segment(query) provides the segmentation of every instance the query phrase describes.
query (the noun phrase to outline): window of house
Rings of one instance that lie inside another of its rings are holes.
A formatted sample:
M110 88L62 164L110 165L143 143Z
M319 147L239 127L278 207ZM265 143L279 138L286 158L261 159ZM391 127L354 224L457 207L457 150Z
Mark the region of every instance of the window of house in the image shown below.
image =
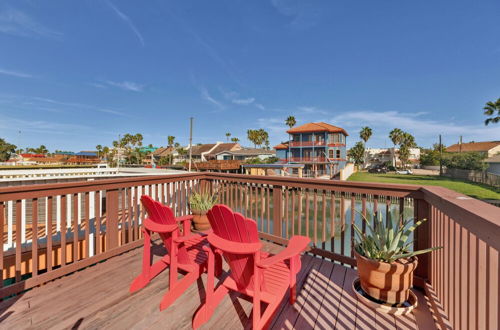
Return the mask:
M334 158L334 150L329 150L329 158Z
M336 150L336 158L339 159L341 158L341 151L340 150Z

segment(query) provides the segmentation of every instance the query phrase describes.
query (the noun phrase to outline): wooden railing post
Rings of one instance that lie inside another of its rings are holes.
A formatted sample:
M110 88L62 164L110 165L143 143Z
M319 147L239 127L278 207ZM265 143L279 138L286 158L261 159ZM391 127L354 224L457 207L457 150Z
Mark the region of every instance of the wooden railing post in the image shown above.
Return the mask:
M282 188L281 186L273 186L273 235L281 237L282 235L282 215L283 211Z
M119 202L119 189L106 190L106 250L109 250L118 247L118 238L119 232L118 228Z
M431 221L434 221L431 217L431 209L429 204L425 200L419 199L414 199L414 208L415 222L424 219L428 220L416 228L414 250L419 250L426 249L431 247ZM415 275L424 280L428 280L432 271L431 268L431 253L426 253L418 256L418 265L415 271Z

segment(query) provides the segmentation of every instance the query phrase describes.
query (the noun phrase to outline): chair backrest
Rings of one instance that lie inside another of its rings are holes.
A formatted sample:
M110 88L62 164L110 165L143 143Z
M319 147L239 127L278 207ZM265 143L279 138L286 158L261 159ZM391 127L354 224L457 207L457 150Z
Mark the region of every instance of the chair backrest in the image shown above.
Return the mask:
M214 234L224 239L235 242L244 243L254 243L259 242L258 230L256 222L251 219L245 218L242 214L234 212L228 207L221 204L217 204L206 214L209 220ZM239 288L243 289L248 287L253 289L254 257L254 253L244 254L232 254L223 251L223 255L231 270L230 275L236 283Z
M176 220L173 212L171 208L158 202L154 200L148 195L141 195L141 201L147 212L149 219L156 223L161 224L167 225L176 224ZM181 246L178 251L177 259L179 263L192 263L188 257L187 251L185 247ZM164 245L171 257L175 257L170 254L170 246L172 241L172 237L170 233L159 233Z

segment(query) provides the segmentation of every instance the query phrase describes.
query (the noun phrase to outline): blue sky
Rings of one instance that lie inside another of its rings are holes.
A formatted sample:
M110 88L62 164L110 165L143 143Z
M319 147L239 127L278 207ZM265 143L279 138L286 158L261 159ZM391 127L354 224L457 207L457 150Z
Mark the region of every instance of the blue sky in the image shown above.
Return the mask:
M246 129L263 128L269 130L272 145L287 139L284 122L287 115L295 115L299 124L312 121L325 121L344 128L350 133L349 146L357 141L360 127L368 124L375 133L367 145L374 147L391 146L387 136L391 128L398 127L414 134L419 145L430 146L442 133L445 144L455 143L462 134L465 141L500 140L500 126L485 127L482 109L485 102L500 97L500 0L464 1L403 1L399 0L307 1L270 0L264 1L116 1L96 0L66 1L16 1L0 1L0 136L23 147L44 144L51 150L92 150L97 144L108 145L120 134L141 132L146 144L165 145L167 135L174 135L182 145L188 142L189 116L195 117L194 142L224 141L226 131L239 138L247 146Z

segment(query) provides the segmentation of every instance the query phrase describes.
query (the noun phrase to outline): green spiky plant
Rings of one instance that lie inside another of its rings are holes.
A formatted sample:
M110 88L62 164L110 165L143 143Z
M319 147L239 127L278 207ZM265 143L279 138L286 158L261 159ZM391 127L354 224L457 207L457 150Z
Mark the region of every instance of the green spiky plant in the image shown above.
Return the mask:
M189 204L192 211L196 211L205 212L209 211L217 202L217 194L203 193L195 192L190 195L189 200Z
M399 259L409 258L421 254L427 253L438 249L442 247L436 247L415 251L410 251L409 249L413 241L408 241L413 231L427 219L423 219L414 223L412 218L400 221L395 225L391 213L386 224L380 212L374 216L373 227L371 221L361 214L361 216L364 222L366 222L369 233L364 233L353 223L357 241L355 245L356 252L365 257L374 260L391 263Z

